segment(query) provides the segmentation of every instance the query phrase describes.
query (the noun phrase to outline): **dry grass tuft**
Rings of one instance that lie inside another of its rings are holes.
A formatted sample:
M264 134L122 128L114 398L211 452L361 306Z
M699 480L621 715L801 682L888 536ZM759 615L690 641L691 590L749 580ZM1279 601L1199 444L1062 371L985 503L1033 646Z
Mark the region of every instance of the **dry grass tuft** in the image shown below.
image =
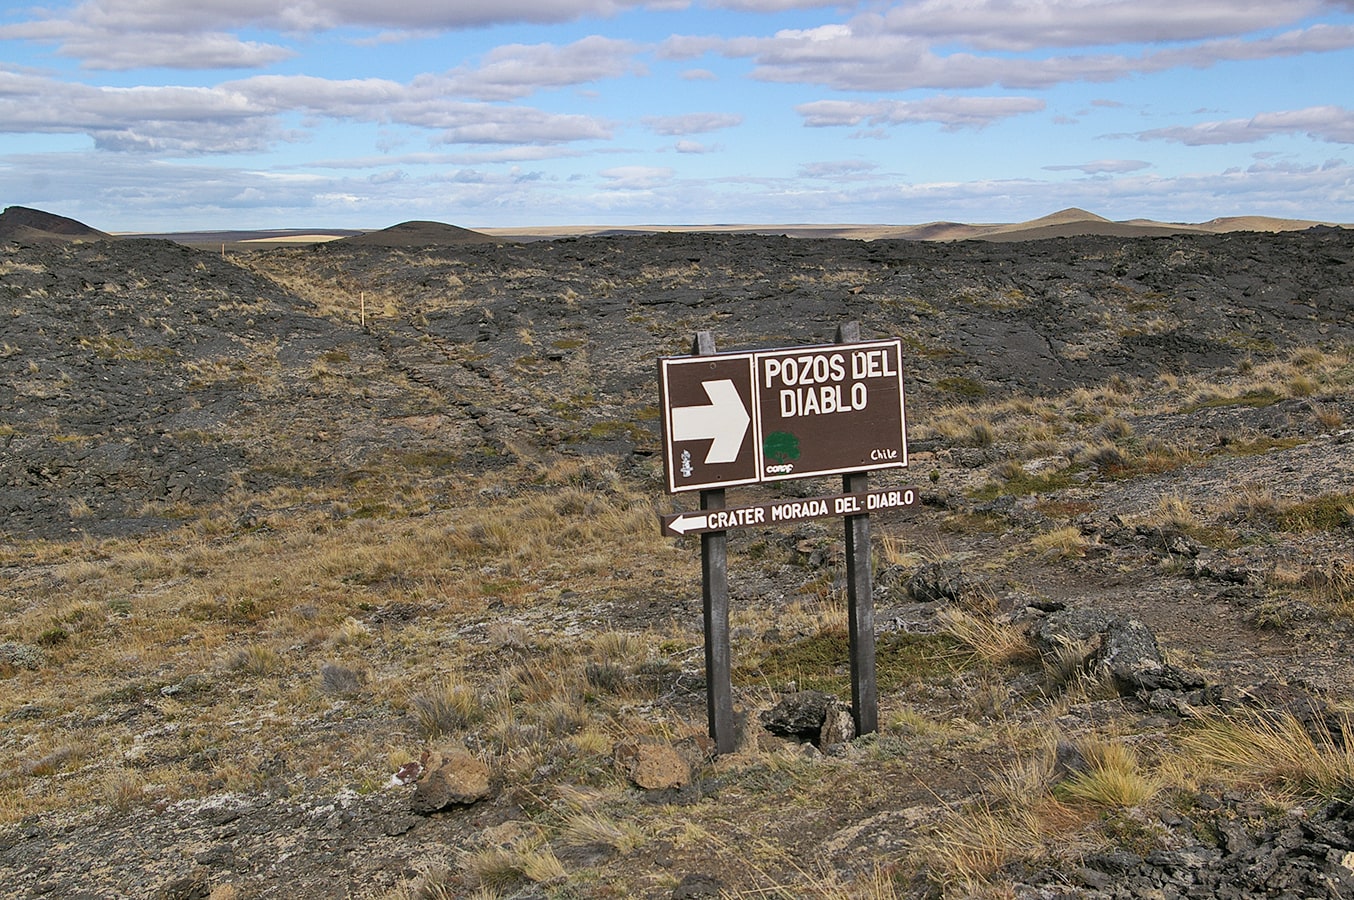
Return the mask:
M1078 558L1084 556L1091 543L1078 527L1069 525L1038 534L1030 540L1030 547L1037 553L1050 553L1061 558Z
M1331 725L1305 723L1290 711L1275 716L1219 717L1211 719L1187 738L1184 746L1187 753L1212 770L1261 790L1276 792L1285 798L1326 800L1354 798L1354 724L1346 717Z
M533 832L524 835L504 846L496 846L461 854L461 868L479 888L497 891L510 890L521 886L525 883L546 884L563 881L569 874L540 832Z
M632 822L621 821L600 812L584 811L569 817L563 828L563 840L568 844L577 846L598 845L607 847L622 855L626 855L643 845L647 838L644 830Z
M1087 764L1087 770L1076 773L1057 786L1054 794L1070 802L1086 804L1101 810L1134 807L1150 801L1165 786L1160 778L1143 772L1136 753L1123 743L1092 739L1079 743L1078 748Z
M461 732L481 722L485 716L484 707L474 690L461 682L443 678L424 691L413 695L408 699L418 724L420 734L429 739Z
M955 607L946 607L939 615L940 629L985 662L1006 664L1032 661L1038 657L1037 651L1021 629L994 620L988 616L980 615Z

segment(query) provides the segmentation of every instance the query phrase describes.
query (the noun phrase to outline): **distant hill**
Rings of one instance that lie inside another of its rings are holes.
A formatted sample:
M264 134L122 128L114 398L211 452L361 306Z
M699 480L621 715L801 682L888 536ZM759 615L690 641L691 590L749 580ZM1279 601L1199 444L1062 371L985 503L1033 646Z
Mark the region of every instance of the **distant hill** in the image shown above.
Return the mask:
M187 246L245 250L330 242L370 247L403 247L489 245L586 236L635 236L668 233L736 234L864 240L907 240L933 242L978 240L1003 243L1084 236L1135 237L1242 232L1274 233L1301 231L1316 227L1354 227L1348 223L1255 216L1220 217L1201 223L1164 222L1142 218L1114 221L1075 206L1020 223L968 223L941 221L907 225L802 223L604 226L600 225L498 227L475 230L434 221L412 220L379 230L308 228L124 234L107 234L69 218L14 205L0 214L0 241L32 242L96 240L113 237L141 237L167 239Z
M444 223L416 220L398 224L382 230L364 233L341 239L338 243L366 246L389 247L405 247L477 244L499 244L504 240L483 233Z
M631 226L621 230L604 226L488 228L483 232L496 237L525 241L591 235L673 233L716 233L779 234L802 238L844 238L860 240L896 239L939 242L973 240L1012 242L1076 236L1146 237L1182 234L1215 234L1246 231L1272 233L1303 230L1333 223L1311 220L1283 219L1260 216L1217 218L1201 224L1163 222L1146 219L1114 221L1074 206L1033 220L1016 223L985 223L971 224L943 221L911 225L851 224Z
M76 220L34 209L18 206L10 206L0 213L0 241L12 241L20 243L55 241L87 241L108 238L108 234L90 227Z

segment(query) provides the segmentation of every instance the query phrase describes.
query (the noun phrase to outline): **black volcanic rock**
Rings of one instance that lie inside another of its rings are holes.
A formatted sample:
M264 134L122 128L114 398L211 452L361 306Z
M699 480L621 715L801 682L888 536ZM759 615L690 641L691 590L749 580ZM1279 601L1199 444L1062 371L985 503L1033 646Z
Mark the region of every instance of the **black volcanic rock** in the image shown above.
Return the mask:
M166 241L129 239L91 243L0 243L0 292L9 314L0 318L0 528L14 535L104 534L157 525L174 504L206 503L232 491L359 477L383 455L465 475L509 464L515 447L530 452L650 454L661 444L654 410L656 358L688 352L694 331L709 330L727 351L829 342L840 322L858 320L864 336L903 338L910 423L924 423L929 409L961 401L1100 386L1112 378L1203 373L1309 346L1342 345L1354 340L1354 231L1303 233L1064 238L1023 243L874 241L699 233L507 243L423 244L416 266L400 250L346 241L250 253L243 264ZM457 235L450 225L413 230L414 235Z
M34 209L18 206L10 206L0 213L0 242L9 241L28 243L39 241L84 241L108 238L108 234L92 228L76 220Z

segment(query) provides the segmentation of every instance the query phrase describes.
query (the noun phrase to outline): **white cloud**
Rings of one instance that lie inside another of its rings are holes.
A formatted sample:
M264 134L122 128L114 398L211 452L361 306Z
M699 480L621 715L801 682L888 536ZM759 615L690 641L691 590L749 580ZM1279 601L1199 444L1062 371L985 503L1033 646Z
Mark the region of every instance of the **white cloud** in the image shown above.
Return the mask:
M45 24L38 26L0 26L0 38L47 40L49 35L61 42L61 55L79 59L85 69L126 71L155 67L175 69L211 69L260 68L294 57L297 52L281 45L242 40L226 32L142 32L130 34L77 24L58 29Z
M700 142L688 140L678 140L673 148L679 153L688 154L702 154L716 152L720 149L719 145L708 145Z
M1132 135L1144 141L1160 140L1195 146L1247 143L1261 141L1277 135L1304 135L1314 140L1333 143L1354 144L1354 111L1339 106L1319 106L1296 110L1262 113L1247 119L1235 119L1148 130Z
M597 173L607 180L609 188L620 190L638 190L645 191L660 187L670 182L674 174L672 168L641 166L622 166L603 170Z
M1042 111L1047 104L1042 99L1027 97L974 97L940 95L917 101L882 100L878 101L846 101L824 100L799 105L796 109L809 127L856 126L867 123L875 126L923 123L938 123L947 131L969 128L981 128L1000 119Z
M717 8L723 8L746 12L771 13L803 9L841 7L849 5L843 0L707 0L706 5Z
M1146 217L1176 221L1199 221L1221 215L1261 214L1295 218L1330 218L1312 205L1316 197L1329 210L1354 205L1354 166L1340 159L1305 165L1283 160L1261 160L1231 170L1170 176L1146 173L1116 177L908 182L853 162L808 164L797 178L731 177L705 180L679 179L671 168L638 166L604 170L600 189L592 177L539 179L531 172L437 166L426 174L373 183L365 173L283 174L90 152L75 154L51 153L0 157L0 194L13 203L47 209L106 229L169 230L219 227L242 218L252 227L289 227L301 222L341 227L374 227L419 217L473 226L632 221L724 221L735 207L742 222L782 222L831 213L836 221L913 223L938 220L1019 221L1075 205L1115 219Z
M401 125L438 132L433 138L442 143L549 144L609 138L610 125L586 115L549 113L535 108L459 101L445 95L439 79L418 79L407 85L383 79L330 80L308 76L256 76L208 88L175 86L119 88L67 84L50 79L0 70L0 133L84 133L102 149L184 155L259 151L280 140L304 140L304 133L283 130L282 115L298 111L328 119Z
M878 168L878 164L867 160L842 160L806 163L800 167L799 174L804 177L816 179L827 179L858 178L868 175L872 175Z
M455 144L556 144L576 141L603 140L611 137L610 126L590 116L571 114L557 114L529 108L463 104L438 110L429 121L444 121L438 143Z
M270 116L272 111L243 93L227 88L167 87L113 88L64 83L44 78L0 71L0 133L87 134L96 145L106 149L166 152L189 154L208 152L243 152L259 150L285 136L278 122Z
M121 32L191 33L224 28L260 27L292 32L313 32L345 27L395 29L457 29L507 23L561 23L587 17L607 16L648 5L645 0L409 0L397 3L374 3L369 0L196 0L190 4L177 0L85 0L69 8L50 12L36 22L48 26L50 37L60 37L63 26L71 23Z
M278 45L241 40L229 32L253 28L300 35L343 28L374 29L379 40L510 23L558 24L587 17L604 17L648 5L644 0L407 0L395 3L360 0L120 0L85 0L70 7L32 9L28 20L0 26L0 39L20 39L56 44L60 55L81 60L86 69L125 70L155 66L184 69L263 67L294 55L292 50Z
M1079 171L1085 174L1092 175L1118 174L1138 171L1151 167L1150 163L1139 160L1097 160L1091 162L1069 165L1049 165L1042 167L1048 171Z
M1321 0L1189 0L965 0L925 0L921 2L894 5L878 19L882 31L940 42L960 42L979 50L1026 51L1039 48L1102 46L1142 42L1195 41L1289 26L1322 9Z
M463 67L448 73L442 80L445 91L484 100L504 100L524 97L542 89L574 85L631 74L643 74L642 70L632 59L638 48L628 41L591 36L568 45L504 45L491 50L477 67Z
M643 124L657 134L673 136L703 133L734 127L742 123L743 119L742 115L722 113L692 113L670 116L650 116L642 119Z
M671 37L660 45L659 54L670 59L694 58L710 52L754 61L753 78L780 83L815 84L843 91L895 92L913 89L965 89L999 85L1014 89L1043 89L1072 82L1111 82L1132 76L1185 67L1207 68L1220 62L1264 59L1343 50L1354 46L1354 26L1321 24L1264 37L1236 39L1234 26L1220 24L1217 33L1227 36L1137 53L1060 53L1056 37L1041 45L1043 56L1017 55L993 51L991 35L1002 29L1001 19L990 20L987 31L951 35L955 46L939 53L944 36L890 29L887 16L871 15L859 16L848 23L806 30L783 31L771 37L745 37L722 40L708 37ZM1151 30L1153 7L1121 2L1094 4L1111 12L1140 17L1140 30ZM1097 34L1085 33L1081 38L1096 46L1118 45L1126 38L1108 26ZM1274 20L1293 18L1289 6L1270 3L1268 7L1285 11ZM1161 25L1161 34L1173 34L1168 24Z

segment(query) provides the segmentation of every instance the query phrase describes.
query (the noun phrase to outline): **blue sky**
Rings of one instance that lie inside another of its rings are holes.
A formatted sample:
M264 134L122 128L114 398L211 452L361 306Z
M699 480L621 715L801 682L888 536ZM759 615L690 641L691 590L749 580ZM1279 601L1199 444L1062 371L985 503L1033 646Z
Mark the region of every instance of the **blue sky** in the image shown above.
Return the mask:
M1354 223L1354 0L622 0L50 0L0 6L0 205L32 205L112 232L297 227L380 228L415 218L473 227L586 224L1014 222L1077 206L1110 218L1201 222L1218 216L1261 215Z

